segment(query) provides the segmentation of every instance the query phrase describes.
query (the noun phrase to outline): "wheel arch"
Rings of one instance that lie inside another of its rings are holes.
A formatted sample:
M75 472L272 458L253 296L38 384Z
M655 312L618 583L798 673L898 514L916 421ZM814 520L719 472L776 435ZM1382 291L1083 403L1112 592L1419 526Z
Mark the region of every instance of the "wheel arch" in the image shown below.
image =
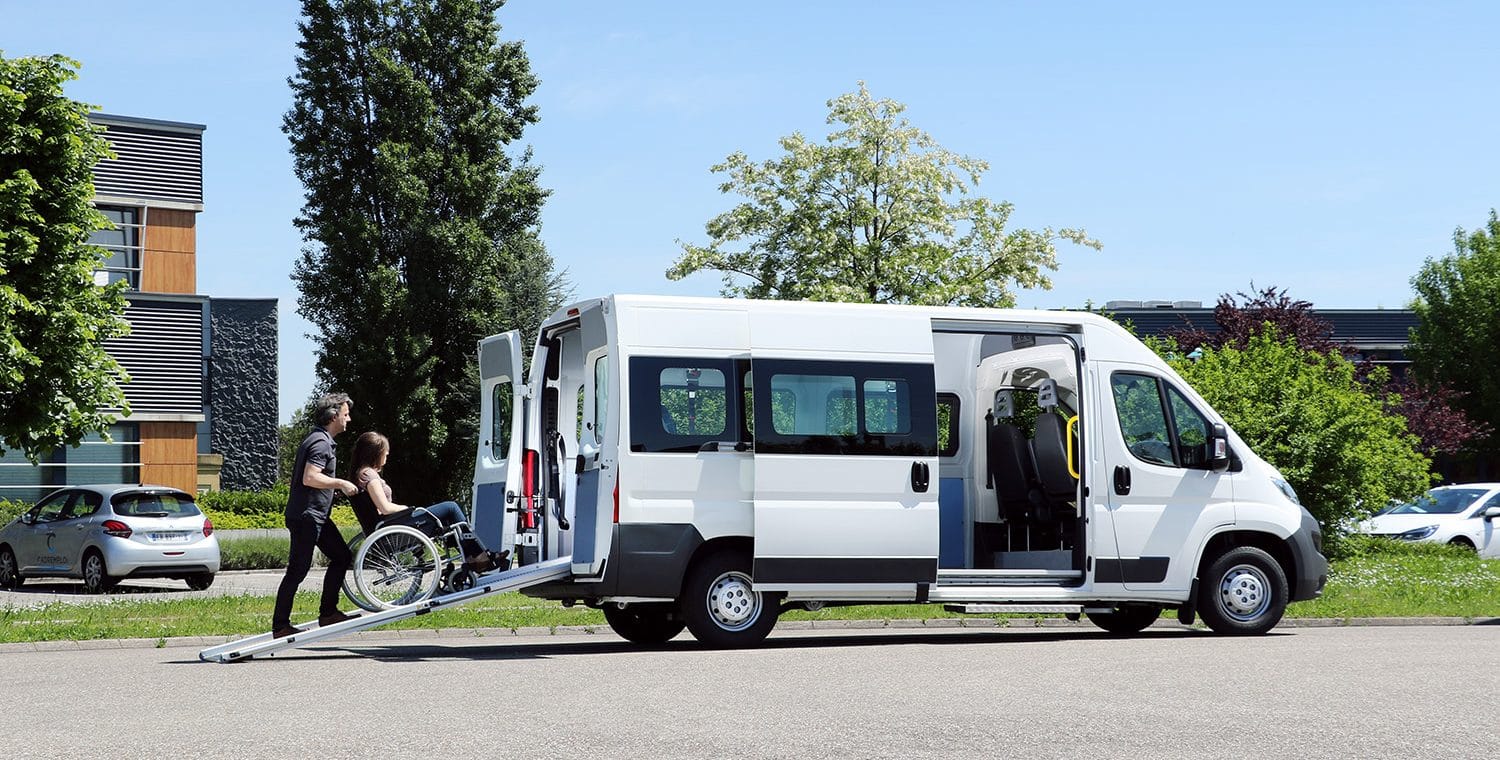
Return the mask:
M705 541L696 548L683 567L683 571L677 583L678 589L676 596L681 599L688 579L695 567L709 557L725 551L743 551L753 556L754 541L750 536L730 535L714 537Z
M1285 540L1273 534L1261 531L1232 529L1219 532L1209 537L1200 551L1195 568L1195 580L1201 579L1210 564L1225 552L1234 548L1246 546L1258 548L1266 552L1277 562L1288 581L1288 585L1294 588L1299 577L1297 565L1294 555L1287 545Z

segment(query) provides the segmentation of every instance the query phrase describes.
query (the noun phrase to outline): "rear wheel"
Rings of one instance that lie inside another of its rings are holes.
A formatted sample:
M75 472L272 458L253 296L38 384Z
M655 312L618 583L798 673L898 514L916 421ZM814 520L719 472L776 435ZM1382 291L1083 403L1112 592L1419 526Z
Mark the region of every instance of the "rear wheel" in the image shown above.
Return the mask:
M96 550L90 550L85 556L83 564L83 577L85 589L88 593L101 594L108 592L118 584L118 579L109 575L102 555Z
M395 526L382 529L361 544L354 563L353 571L359 593L379 609L387 609L424 600L434 593L442 580L441 557L434 542L422 532L407 526Z
M1213 561L1201 578L1198 612L1206 624L1217 633L1240 635L1262 634L1274 627L1283 616L1289 599L1288 583L1280 564L1265 551L1254 547L1238 547L1226 551Z
M710 555L696 565L689 573L681 602L681 612L687 627L700 642L711 647L732 648L753 646L763 640L775 625L779 611L780 594L753 591L750 572L752 559L748 552L741 550L726 550Z
M1162 610L1160 605L1147 604L1143 605L1123 605L1112 612L1104 613L1088 612L1087 616L1092 623L1111 634L1120 635L1133 635L1148 627L1159 618Z
M215 576L213 573L204 572L191 575L185 579L188 586L191 590L200 591L208 589L213 584Z
M607 604L602 609L605 619L615 633L630 642L645 645L657 645L667 642L679 634L686 626L682 618L670 605L644 604L632 604L622 608L613 604Z
M11 589L19 588L23 584L24 580L19 571L18 562L10 546L0 546L0 588Z

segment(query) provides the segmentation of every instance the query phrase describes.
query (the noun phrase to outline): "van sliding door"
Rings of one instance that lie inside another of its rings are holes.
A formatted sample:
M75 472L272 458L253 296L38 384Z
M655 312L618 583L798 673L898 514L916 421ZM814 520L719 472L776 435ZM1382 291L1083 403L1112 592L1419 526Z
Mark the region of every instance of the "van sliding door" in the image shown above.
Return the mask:
M763 312L751 314L751 386L754 452L754 583L757 590L867 593L884 598L907 598L917 593L917 583L935 582L939 541L936 412L932 340L928 323L910 316L859 311L858 318L842 316L812 325L802 316Z

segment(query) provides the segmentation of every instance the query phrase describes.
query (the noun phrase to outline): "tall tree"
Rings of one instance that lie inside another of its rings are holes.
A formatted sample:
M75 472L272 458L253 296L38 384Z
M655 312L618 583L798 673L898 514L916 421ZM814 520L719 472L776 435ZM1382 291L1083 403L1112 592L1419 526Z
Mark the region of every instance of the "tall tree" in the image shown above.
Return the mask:
M506 151L538 117L536 107L524 103L538 85L520 43L500 41L496 14L504 0L304 0L293 106L283 120L307 202L296 222L307 243L292 275L301 292L298 310L317 328L319 384L354 396L354 430L379 429L393 440L388 475L407 504L466 496L477 425L476 343L485 335L517 327L535 329L533 320L563 299L562 283L536 233L544 193L528 148L514 158Z
M17 450L33 462L52 449L78 444L86 433L105 430L118 416L108 409L127 410L118 382L125 377L118 363L102 349L102 341L129 331L124 318L123 282L107 286L96 285L94 273L108 258L103 249L87 244L91 233L110 224L93 206L93 165L110 154L107 145L86 118L91 107L64 97L63 84L76 78L77 61L57 56L0 59L0 440L6 448Z
M1488 434L1478 446L1492 463L1500 452L1500 441L1494 433L1500 425L1500 373L1495 372L1493 358L1500 353L1500 218L1493 209L1485 226L1469 233L1460 228L1454 234L1454 253L1438 259L1429 258L1411 281L1417 296L1411 305L1419 320L1411 335L1408 351L1419 379L1433 385L1467 390L1455 403L1471 418L1486 426Z
M821 145L795 133L780 140L784 156L757 164L738 151L711 169L728 177L719 189L747 200L706 223L708 245L681 243L684 252L666 274L673 281L701 271L720 271L725 296L761 298L1001 307L1014 305L1013 287L1051 289L1046 271L1057 270L1056 241L1063 240L1097 249L1101 246L1080 229L1005 230L1013 205L973 194L988 163L948 151L901 116L906 106L891 99L874 100L862 81L857 91L829 100L827 123L840 125Z

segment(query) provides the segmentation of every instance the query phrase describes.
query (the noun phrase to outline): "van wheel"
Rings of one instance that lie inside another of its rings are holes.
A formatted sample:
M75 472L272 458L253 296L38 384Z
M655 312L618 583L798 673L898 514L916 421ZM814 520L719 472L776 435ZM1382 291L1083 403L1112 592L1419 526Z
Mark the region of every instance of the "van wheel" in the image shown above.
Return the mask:
M708 646L718 648L733 648L753 646L765 639L777 621L781 594L753 592L750 571L752 559L748 552L741 550L728 550L712 554L694 566L687 579L681 603L681 611L687 627L698 641Z
M1124 605L1109 613L1086 613L1090 621L1101 629L1116 635L1132 635L1138 633L1148 627L1159 618L1162 610L1160 605L1148 604L1146 605Z
M1248 635L1265 633L1277 624L1284 614L1289 598L1288 582L1279 563L1265 551L1254 547L1237 547L1224 552L1211 564L1202 578L1197 608L1204 622L1214 631L1221 634Z
M685 623L670 605L632 604L622 608L614 604L606 604L602 609L606 621L615 633L630 642L643 645L660 645L677 636L685 628Z

